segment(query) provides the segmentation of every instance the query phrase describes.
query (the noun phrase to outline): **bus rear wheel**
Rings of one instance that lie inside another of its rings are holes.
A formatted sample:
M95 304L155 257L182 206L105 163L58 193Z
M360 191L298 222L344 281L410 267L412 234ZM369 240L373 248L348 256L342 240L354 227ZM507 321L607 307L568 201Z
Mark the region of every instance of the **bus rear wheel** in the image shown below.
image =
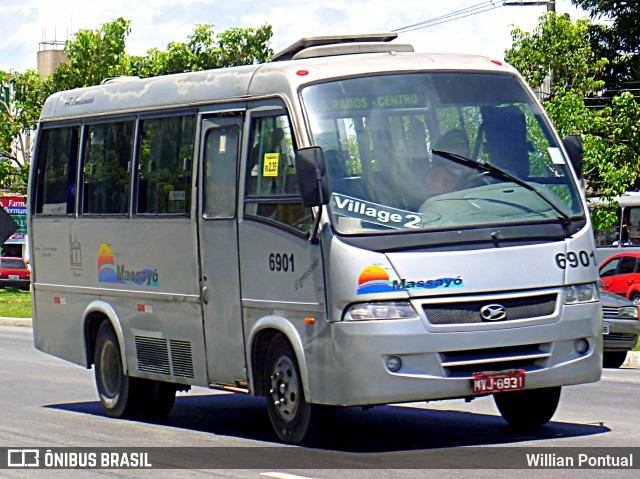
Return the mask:
M524 429L535 429L545 424L550 421L556 410L560 399L561 387L555 387L500 393L494 395L494 400L499 411L504 419L513 427Z
M97 390L102 405L107 415L111 417L130 417L138 412L138 400L141 383L137 378L132 378L125 374L121 358L120 348L117 337L109 321L103 321L98 330L95 346L94 359L94 371Z
M307 440L311 437L315 429L317 412L317 407L305 401L302 381L295 353L287 340L280 334L273 338L268 349L264 372L265 376L267 409L272 426L279 439L285 443L298 444Z
M151 419L160 419L169 414L175 402L176 394L178 387L173 384L165 382L150 380L140 380L145 382L143 382L140 401L142 407L141 414L144 418Z

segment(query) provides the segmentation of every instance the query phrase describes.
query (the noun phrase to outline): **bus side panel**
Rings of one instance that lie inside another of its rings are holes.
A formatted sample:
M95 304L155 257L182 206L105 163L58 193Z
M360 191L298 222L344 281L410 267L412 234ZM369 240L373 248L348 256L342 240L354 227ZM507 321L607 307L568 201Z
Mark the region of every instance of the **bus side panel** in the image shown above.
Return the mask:
M75 294L59 290L49 290L35 287L32 294L33 302L33 325L34 343L37 349L73 363L89 367L84 339L84 332L82 326L82 320L87 301L83 295Z
M86 366L83 319L89 305L99 300L108 305L114 316L108 319L119 323L124 335L124 346L130 374L170 381L207 383L199 287L199 275L195 251L195 227L189 218L140 218L133 220L122 218L59 218L35 217L32 222L32 235L34 258L34 331L36 346L47 353ZM167 358L158 365L153 360L158 357Z
M240 222L240 252L243 316L245 336L247 342L260 326L260 321L269 317L281 318L293 326L306 350L326 328L326 314L323 266L320 247L301 237L264 223L245 220ZM306 357L297 357L303 375L306 380ZM253 380L263 371L252 371ZM257 358L257 365L264 364L264 358ZM289 337L291 344L297 341L293 338ZM275 324L270 319L267 324ZM247 353L251 352L248 346Z

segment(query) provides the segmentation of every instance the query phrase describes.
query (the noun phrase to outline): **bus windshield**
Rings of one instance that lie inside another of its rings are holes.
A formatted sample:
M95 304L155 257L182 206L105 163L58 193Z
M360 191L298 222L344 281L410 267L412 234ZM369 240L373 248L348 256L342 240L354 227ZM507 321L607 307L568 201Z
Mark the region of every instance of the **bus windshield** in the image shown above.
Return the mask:
M557 221L565 224L576 218L584 218L584 212L576 184L564 156L539 108L516 77L508 74L465 72L433 72L379 75L345 79L307 86L301 93L309 118L314 142L324 150L331 195L330 208L336 230L343 234L360 234L425 229Z

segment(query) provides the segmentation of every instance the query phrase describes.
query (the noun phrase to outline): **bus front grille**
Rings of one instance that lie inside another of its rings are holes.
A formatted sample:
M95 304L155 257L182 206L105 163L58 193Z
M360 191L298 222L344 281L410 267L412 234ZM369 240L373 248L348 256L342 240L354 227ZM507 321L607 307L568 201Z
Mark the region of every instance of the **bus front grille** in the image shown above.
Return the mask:
M471 378L474 372L502 371L516 369L523 369L527 371L537 370L547 366L547 362L551 355L551 344L533 344L525 345L471 350L440 352L440 359L446 377L455 378Z
M499 305L505 310L505 317L499 321L518 320L545 317L553 314L556 306L557 293L520 297L487 299L458 302L436 303L423 304L423 309L428 320L433 325L469 324L486 322L482 317L482 308L492 305Z

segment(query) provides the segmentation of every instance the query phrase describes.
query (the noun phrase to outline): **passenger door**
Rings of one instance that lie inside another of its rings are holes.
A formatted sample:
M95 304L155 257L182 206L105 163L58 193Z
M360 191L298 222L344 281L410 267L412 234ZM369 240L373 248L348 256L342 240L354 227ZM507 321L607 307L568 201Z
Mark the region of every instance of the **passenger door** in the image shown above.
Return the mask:
M204 304L204 322L209 382L230 385L238 385L246 382L247 377L243 334L238 247L237 214L237 175L243 123L243 114L226 114L207 117L202 122L200 147L202 160L200 168L199 191L200 202L199 232L201 272L201 285Z

